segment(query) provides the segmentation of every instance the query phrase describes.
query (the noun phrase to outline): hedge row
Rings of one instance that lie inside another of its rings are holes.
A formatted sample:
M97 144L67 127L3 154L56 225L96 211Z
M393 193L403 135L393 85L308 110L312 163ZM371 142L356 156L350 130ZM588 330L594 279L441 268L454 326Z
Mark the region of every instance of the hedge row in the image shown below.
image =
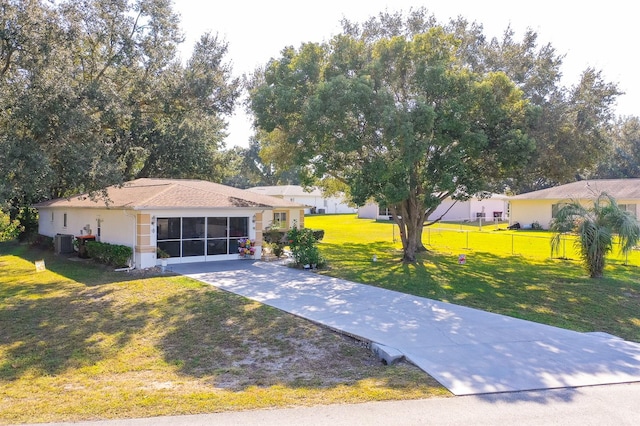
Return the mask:
M117 267L124 267L129 266L129 261L132 256L132 250L129 246L117 245L93 241L89 241L86 243L87 253L90 257L99 262Z

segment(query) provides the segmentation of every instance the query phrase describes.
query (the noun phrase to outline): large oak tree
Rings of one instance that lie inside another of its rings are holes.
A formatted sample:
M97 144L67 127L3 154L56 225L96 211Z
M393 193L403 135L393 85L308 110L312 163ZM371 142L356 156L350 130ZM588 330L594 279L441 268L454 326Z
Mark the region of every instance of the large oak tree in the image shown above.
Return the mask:
M308 181L336 178L346 184L354 202L361 205L370 198L390 208L394 220L400 228L405 262L415 261L417 251L422 248L421 237L425 220L446 197L464 199L489 188L527 160L535 145L526 133L530 110L522 91L502 72L476 73L458 54L462 40L438 25L414 34L404 35L377 34L373 37L345 32L324 43L306 43L298 49L288 48L253 77L250 91L251 103L259 130L268 133L264 143L276 146L290 164L304 165Z
M227 44L211 34L203 35L185 62L178 55L178 46L183 40L178 17L172 10L170 0L99 0L50 2L43 0L6 0L0 6L0 168L3 179L0 183L0 206L12 205L12 216L20 208L45 199L94 190L139 177L180 177L222 179L219 166L226 126L224 118L231 114L240 90L239 79L234 77L226 60Z

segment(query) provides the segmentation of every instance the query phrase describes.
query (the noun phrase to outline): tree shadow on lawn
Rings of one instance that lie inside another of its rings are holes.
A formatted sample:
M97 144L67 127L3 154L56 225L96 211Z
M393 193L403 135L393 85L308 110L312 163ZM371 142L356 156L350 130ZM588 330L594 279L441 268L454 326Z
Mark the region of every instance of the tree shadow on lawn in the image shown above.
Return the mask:
M10 381L63 374L67 371L84 367L94 367L119 370L134 368L128 365L98 367L101 361L122 358L122 350L136 351L135 339L145 337L147 347L141 346L143 352L158 348L163 360L187 376L203 379L213 387L241 391L253 386L263 387L281 385L289 387L324 388L341 385L352 385L359 380L371 379L381 386L411 392L421 389L416 398L430 394L447 395L446 391L434 380L409 364L393 368L408 370L398 378L391 368L383 366L371 352L354 341L310 322L242 297L194 282L180 285L173 282L156 284L173 290L153 289L154 282L123 282L127 275L101 271L100 265L73 262L46 252L27 250L19 254L23 260L13 270L0 264L0 280L8 279L0 289L0 346L3 351L0 361L0 380ZM43 258L47 263L47 272L37 273L32 268L32 261ZM156 362L151 359L138 360L133 352L127 362ZM11 282L11 275L21 276Z
M111 289L89 288L76 285L61 284L55 292L40 294L32 292L32 297L13 296L3 285L0 289L0 341L5 348L3 356L4 361L0 365L0 378L4 380L15 380L25 375L33 376L56 375L69 369L92 365L112 355L127 344L135 333L142 329L148 319L146 314L150 308L145 303L135 304L127 308L115 307Z
M629 340L640 341L640 285L637 278L637 268L618 265L608 267L603 279L590 279L578 262L555 260L533 260L515 256L503 257L487 253L467 253L465 265L458 264L458 255L449 255L431 251L419 254L417 263L405 264L400 261L402 253L382 243L367 244L323 244L323 254L329 258L333 275L415 295L448 302L579 331L605 331ZM378 262L372 262L370 253L378 253Z
M150 308L146 303L123 304L114 293L116 288L99 285L122 281L123 275L115 276L102 270L100 266L82 265L60 258L47 251L14 249L12 254L22 259L0 265L0 280L3 284L0 288L0 343L4 348L0 371L0 378L4 380L15 380L25 375L34 376L58 374L68 369L91 365L109 356L127 344L135 333L143 328L148 319L146 314ZM47 271L37 273L31 263L38 259L45 259ZM83 278L89 279L90 286L84 285Z
M16 256L33 264L39 260L44 260L46 269L69 279L83 284L87 286L93 286L135 280L149 276L158 276L152 271L138 271L126 272L122 271L116 272L114 267L98 263L90 259L79 258L76 253L64 254L56 254L51 250L30 247L24 244L6 243L0 243L0 255L11 255ZM162 275L172 275L168 273Z

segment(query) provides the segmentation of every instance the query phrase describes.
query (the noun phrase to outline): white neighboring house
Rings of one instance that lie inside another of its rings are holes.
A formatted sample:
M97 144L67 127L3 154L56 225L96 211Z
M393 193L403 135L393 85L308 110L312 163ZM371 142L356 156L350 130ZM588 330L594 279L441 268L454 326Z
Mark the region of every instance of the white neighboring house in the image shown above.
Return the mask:
M603 179L599 180L585 180L509 197L511 213L510 218L510 226L518 222L522 228L530 228L535 221L544 229L548 229L558 209L565 203L569 201L578 201L586 207L592 207L593 199L604 191L617 200L618 205L637 216L640 199L640 179Z
M249 238L255 243L255 258L261 257L263 229L277 217L286 226L304 226L304 205L202 180L160 179L150 179L144 178L107 188L108 204L103 200L93 200L86 194L47 201L33 206L39 210L39 234L55 238L58 234L75 237L92 234L98 241L128 246L133 249L133 267L141 269L155 266L157 247L171 254L168 263L181 263L238 259L238 239Z
M310 192L305 190L302 186L296 185L282 185L278 186L261 186L248 188L247 191L279 198L291 202L302 204L306 205L305 214L339 214L354 213L358 210L347 203L343 197L326 197L319 188L313 188Z
M446 198L426 220L435 220L441 217L443 221L476 221L480 216L486 221L503 220L507 220L509 212L508 196L501 194L492 194L491 198L483 198L473 197L466 201L455 201L450 198ZM358 209L358 217L379 220L390 220L390 215L388 209L379 207L377 203L372 202Z

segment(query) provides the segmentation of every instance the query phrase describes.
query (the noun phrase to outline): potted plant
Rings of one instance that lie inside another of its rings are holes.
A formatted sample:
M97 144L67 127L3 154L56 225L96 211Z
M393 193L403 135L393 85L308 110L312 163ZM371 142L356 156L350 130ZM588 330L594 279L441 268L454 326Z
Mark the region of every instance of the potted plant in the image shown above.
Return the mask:
M156 254L158 259L159 258L161 262L162 271L163 273L167 265L167 259L171 257L169 253L160 248L157 248Z

